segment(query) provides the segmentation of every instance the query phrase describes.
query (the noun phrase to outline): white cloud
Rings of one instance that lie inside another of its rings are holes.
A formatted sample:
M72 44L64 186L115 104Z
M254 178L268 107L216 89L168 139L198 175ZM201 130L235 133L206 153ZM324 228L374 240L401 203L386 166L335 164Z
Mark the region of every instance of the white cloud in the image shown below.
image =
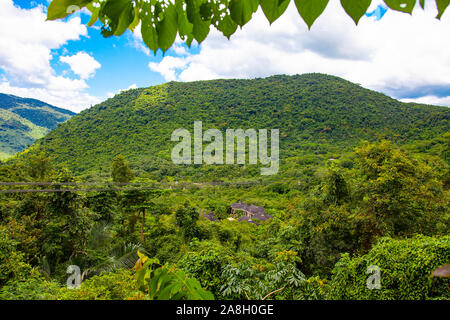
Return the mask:
M167 56L159 63L150 63L149 68L160 73L166 80L188 81L221 78L246 78L261 77L277 74L298 74L312 72L319 72L337 75L372 89L378 90L402 99L421 99L411 96L417 88L427 88L427 98L430 103L440 103L449 101L441 97L450 91L450 46L447 40L450 27L450 15L447 11L440 21L434 18L437 12L434 3L427 2L426 11L416 8L413 15L404 14L389 10L381 20L377 21L373 18L363 17L357 27L351 18L346 15L338 1L331 1L323 14L309 32L292 2L285 14L270 26L260 9L252 20L227 41L218 31L214 30L202 44L199 54L177 57ZM376 1L370 6L372 11L381 1ZM439 87L438 93L433 94L434 87Z
M419 98L413 99L401 99L401 101L406 102L412 102L426 104L430 104L442 106L450 106L450 95L446 97L439 97L430 95L428 96L424 96Z
M137 89L137 85L135 84L130 85L128 88L124 89L121 89L116 92L117 93L112 92L108 92L107 95L108 98L112 98L113 97L117 94L119 94L125 91L133 89Z
M96 70L100 68L101 64L95 60L92 56L84 52L79 52L75 55L69 56L64 56L60 57L60 61L69 64L70 67L75 74L81 77L81 79L86 79L90 78L95 74Z
M126 90L135 89L137 89L137 85L135 84L133 84L129 86Z
M170 56L166 56L160 63L154 62L149 62L149 68L154 71L158 72L168 81L177 80L175 69L183 68L190 62L191 58L182 58Z
M188 55L188 52L185 45L183 45L184 41L177 35L176 39L173 45L170 49L171 50L177 55L182 56ZM196 41L195 43L197 43ZM195 47L195 44L194 45Z
M87 107L91 104L98 103L99 99L89 95L84 91L89 87L84 80L87 70L76 69L84 75L79 79L72 79L57 74L50 64L53 58L52 51L61 47L71 40L77 40L88 35L86 27L82 24L79 16L66 21L46 21L46 9L42 6L38 6L31 9L24 9L14 6L13 0L0 0L0 69L6 74L0 81L0 91L25 97L30 97L42 100L48 103L75 111L79 111Z

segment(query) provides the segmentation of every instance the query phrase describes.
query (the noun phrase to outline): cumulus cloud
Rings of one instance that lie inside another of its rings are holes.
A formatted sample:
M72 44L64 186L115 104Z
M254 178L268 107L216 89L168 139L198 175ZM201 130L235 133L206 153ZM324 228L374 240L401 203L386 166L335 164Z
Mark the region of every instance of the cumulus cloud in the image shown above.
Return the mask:
M82 63L72 59L71 67L77 68L73 71L79 75L81 79L73 79L57 74L50 64L53 58L52 51L60 48L69 41L76 40L88 35L85 27L78 16L66 21L46 21L45 7L39 6L29 9L23 9L15 6L12 0L1 0L0 5L0 69L5 73L0 82L0 91L21 96L35 98L57 106L77 111L99 102L98 98L89 95L85 91L88 87L85 80L91 69L82 67ZM91 60L90 68L94 65ZM89 60L84 57L85 62Z
M137 85L135 84L130 85L128 88L124 89L121 89L116 92L117 93L112 92L108 92L107 95L108 98L112 98L113 97L117 94L119 94L125 91L133 89L137 89Z
M190 62L191 58L182 58L170 56L166 56L160 63L154 62L149 62L149 68L154 71L158 72L168 81L177 80L176 69L185 68Z
M450 96L443 97L439 97L431 95L427 95L429 96L425 96L413 99L400 99L401 101L406 102L413 102L417 103L430 104L444 106L450 106Z
M75 74L81 77L81 79L86 79L90 78L95 74L96 70L100 68L101 64L98 62L91 56L85 52L78 52L77 54L70 56L64 56L60 57L60 61L69 64L70 67Z
M221 78L246 78L261 77L277 74L299 74L311 72L320 72L340 76L369 88L383 92L397 98L414 101L448 105L450 97L450 47L446 41L450 27L450 15L447 11L440 21L434 18L437 12L434 2L427 2L426 11L418 8L410 15L388 10L380 20L375 17L363 17L357 27L350 17L346 15L338 1L331 1L324 13L309 31L296 10L293 1L284 15L270 26L260 9L252 20L227 41L218 31L212 30L208 38L203 42L199 53L180 56L167 56L159 63L150 63L149 68L160 73L166 80L188 81ZM368 10L374 11L382 1L374 1ZM422 95L417 95L419 88Z

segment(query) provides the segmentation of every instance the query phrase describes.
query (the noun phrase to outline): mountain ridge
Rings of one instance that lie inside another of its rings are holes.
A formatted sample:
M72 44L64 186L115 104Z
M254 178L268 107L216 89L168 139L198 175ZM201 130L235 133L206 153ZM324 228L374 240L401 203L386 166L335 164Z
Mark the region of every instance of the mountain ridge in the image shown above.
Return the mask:
M56 128L58 124L65 121L76 114L68 110L56 107L42 101L35 99L18 97L13 95L0 93L0 159L9 157L18 152L22 151L36 140L42 137L51 130Z

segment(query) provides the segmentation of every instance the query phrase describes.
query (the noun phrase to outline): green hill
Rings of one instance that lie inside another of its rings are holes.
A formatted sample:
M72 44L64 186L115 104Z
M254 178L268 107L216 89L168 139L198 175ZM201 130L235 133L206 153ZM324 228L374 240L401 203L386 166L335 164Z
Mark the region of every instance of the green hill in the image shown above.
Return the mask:
M194 120L203 120L203 129L216 128L223 130L231 128L280 129L280 156L281 160L307 155L328 157L357 145L361 139L370 140L385 138L403 144L413 141L432 139L449 131L450 108L402 103L383 94L369 90L337 77L320 74L307 74L291 76L282 75L248 80L220 80L189 82L171 82L147 88L129 90L84 111L59 126L37 142L31 149L31 153L44 151L58 163L67 167L77 175L108 174L112 159L119 154L126 156L134 169L142 173L158 173L163 176L180 174L180 167L171 163L170 152L175 143L170 141L172 131L177 128L186 128L192 132ZM214 172L213 176L225 175L230 172ZM190 166L182 173L189 175Z
M35 140L42 137L51 130L56 128L58 124L65 121L75 114L71 111L55 107L41 101L33 99L22 98L6 94L0 94L0 159L7 158L31 145Z

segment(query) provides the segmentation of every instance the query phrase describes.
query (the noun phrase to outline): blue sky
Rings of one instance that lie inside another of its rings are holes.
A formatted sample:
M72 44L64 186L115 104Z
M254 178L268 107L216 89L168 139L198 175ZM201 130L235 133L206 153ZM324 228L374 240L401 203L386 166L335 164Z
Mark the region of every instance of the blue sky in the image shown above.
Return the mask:
M96 72L95 77L87 80L89 87L89 91L92 95L100 97L106 96L108 92L116 92L121 89L127 88L134 84L140 87L148 86L163 83L164 79L159 73L151 72L146 66L150 61L157 62L161 61L162 57L161 51L155 57L152 52L150 56L132 46L132 36L129 31L125 37L115 37L105 38L100 34L99 29L87 28L89 37L84 37L78 41L69 41L58 49L53 51L55 58L51 61L51 65L57 73L66 72L68 76L75 76L68 65L60 62L57 58L65 53L73 53L84 51L91 55L101 64L101 68ZM40 4L47 6L47 0L41 0L29 1L25 0L14 0L14 3L22 8L30 8L35 7ZM87 23L90 17L86 14L78 14L83 24Z
M102 38L98 24L89 29L84 24L90 19L87 13L78 13L62 21L46 22L45 16L48 0L2 0L0 4L0 92L35 98L78 112L127 88L145 87L171 81L189 81L222 78L249 78L269 76L275 74L298 74L312 72L320 72L336 75L402 100L450 106L450 44L445 41L450 30L450 15L447 11L440 21L434 19L436 9L427 3L426 11L416 8L412 16L388 10L382 1L375 0L357 28L344 12L337 1L331 1L324 13L309 32L292 3L285 14L271 26L260 11L255 14L254 19L235 34L230 41L214 30L200 46L195 45L190 49L180 41L162 57L161 51L155 56L144 45L138 31L133 34L129 31L122 37Z

